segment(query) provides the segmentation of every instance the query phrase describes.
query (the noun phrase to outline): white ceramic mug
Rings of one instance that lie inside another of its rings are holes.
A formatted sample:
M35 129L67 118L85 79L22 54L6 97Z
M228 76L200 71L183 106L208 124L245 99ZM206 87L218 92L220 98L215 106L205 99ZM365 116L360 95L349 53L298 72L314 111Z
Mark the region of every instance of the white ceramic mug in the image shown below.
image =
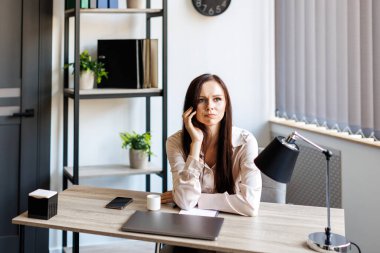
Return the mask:
M148 195L147 196L147 209L152 211L159 210L160 210L161 204L161 196L156 194L150 194Z

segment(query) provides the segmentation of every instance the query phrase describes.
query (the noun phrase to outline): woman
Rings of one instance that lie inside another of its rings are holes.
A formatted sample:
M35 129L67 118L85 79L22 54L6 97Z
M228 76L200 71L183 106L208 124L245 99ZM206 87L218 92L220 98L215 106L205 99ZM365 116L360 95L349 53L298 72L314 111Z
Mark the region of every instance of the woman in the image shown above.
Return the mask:
M217 75L203 74L192 81L187 91L184 105L183 122L182 130L169 137L166 144L167 154L171 169L173 180L173 191L162 193L162 203L175 202L181 209L190 209L197 206L202 209L213 209L248 216L257 215L260 202L262 184L260 171L256 167L253 162L258 153L257 141L250 132L232 126L232 112L230 99L228 91L224 83Z

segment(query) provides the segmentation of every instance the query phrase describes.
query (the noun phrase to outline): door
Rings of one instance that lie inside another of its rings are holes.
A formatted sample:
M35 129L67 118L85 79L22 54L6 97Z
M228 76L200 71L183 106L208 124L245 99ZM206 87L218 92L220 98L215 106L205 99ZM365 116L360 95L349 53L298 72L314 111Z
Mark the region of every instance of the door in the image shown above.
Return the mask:
M11 224L11 219L27 209L27 193L37 188L49 188L50 178L50 142L51 52L51 1L43 0L0 0L0 7L0 142L0 252L14 253L19 251L20 245L18 226ZM25 232L25 246L26 252L48 252L48 230L27 228Z
M19 205L19 168L20 118L9 117L11 114L20 112L21 107L21 49L22 27L21 19L22 11L22 0L2 0L0 10L0 32L1 36L0 47L0 63L0 192L1 196L0 201L0 252L17 252L19 244L17 226L11 225L11 219L18 213Z

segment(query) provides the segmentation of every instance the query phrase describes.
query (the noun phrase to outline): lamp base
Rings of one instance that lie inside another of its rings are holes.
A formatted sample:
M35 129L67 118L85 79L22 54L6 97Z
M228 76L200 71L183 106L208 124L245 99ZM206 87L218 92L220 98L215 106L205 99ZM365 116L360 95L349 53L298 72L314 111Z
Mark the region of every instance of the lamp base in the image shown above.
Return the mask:
M325 232L317 232L310 234L308 237L307 243L310 248L316 251L321 252L347 252L351 244L345 237L338 234L331 233L330 236L330 243L326 245L326 236Z

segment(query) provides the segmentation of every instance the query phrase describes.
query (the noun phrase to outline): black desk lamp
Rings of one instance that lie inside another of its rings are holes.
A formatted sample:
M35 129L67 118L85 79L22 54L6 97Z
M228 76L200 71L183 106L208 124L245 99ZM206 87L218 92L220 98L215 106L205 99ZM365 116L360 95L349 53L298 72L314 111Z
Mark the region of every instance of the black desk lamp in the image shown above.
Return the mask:
M320 151L325 155L327 164L326 171L326 196L327 218L327 227L325 228L325 232L316 232L309 235L307 242L310 248L320 252L327 252L331 251L336 252L346 252L351 243L342 235L331 233L330 218L330 197L329 162L332 152L319 146L296 132L294 132L286 138L282 137L276 137L258 156L254 161L258 168L265 174L274 180L283 183L289 183L299 152L299 148L295 143L298 137Z

